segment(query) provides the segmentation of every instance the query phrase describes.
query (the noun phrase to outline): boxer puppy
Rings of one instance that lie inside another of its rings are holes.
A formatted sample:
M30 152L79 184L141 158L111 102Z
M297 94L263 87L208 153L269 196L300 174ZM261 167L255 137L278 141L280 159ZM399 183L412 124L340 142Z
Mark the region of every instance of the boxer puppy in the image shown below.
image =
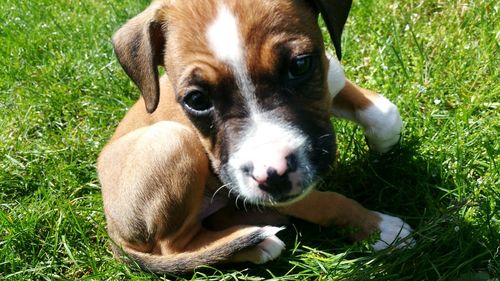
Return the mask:
M382 96L356 86L346 79L337 58L327 55L317 20L321 11L340 59L340 36L351 5L350 1L306 0L157 0L118 30L113 39L114 48L121 65L140 90L143 96L127 113L110 141L100 154L98 165L108 232L115 244L118 257L127 257L146 270L160 273L190 271L199 266L228 262L243 262L264 263L279 256L285 245L276 235L285 217L292 216L325 226L337 225L355 228L354 239L363 239L375 232L380 232L380 239L372 246L377 251L389 246L404 247L414 243L409 236L412 228L400 219L365 209L355 201L333 192L316 192L313 187L334 161L336 150L335 135L329 118L333 115L352 120L363 126L370 148L384 153L398 142L402 124L397 108ZM159 78L158 66L164 67L166 74Z

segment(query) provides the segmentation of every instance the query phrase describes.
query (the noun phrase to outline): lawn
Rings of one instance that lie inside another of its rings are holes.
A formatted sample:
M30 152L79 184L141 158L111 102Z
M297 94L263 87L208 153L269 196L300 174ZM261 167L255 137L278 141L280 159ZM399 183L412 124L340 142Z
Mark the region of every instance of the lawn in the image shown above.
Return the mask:
M348 76L359 84L383 93L398 105L405 123L401 145L387 155L376 155L369 152L360 129L348 122L335 120L339 146L338 164L321 188L341 192L360 201L369 208L401 216L414 227L417 244L410 250L373 253L366 242L353 245L343 238L339 229L318 227L298 221L281 234L288 247L280 259L261 266L245 264L231 267L206 268L178 277L187 279L230 280L242 279L315 280L500 280L500 177L499 173L500 87L500 3L492 0L356 0L343 39L345 68ZM95 170L96 157L126 111L138 97L138 91L121 69L113 53L109 38L117 28L147 5L147 1L47 0L1 0L0 5L0 181L0 279L11 280L138 280L173 279L177 276L159 276L129 268L114 260L110 251L102 208L100 189Z

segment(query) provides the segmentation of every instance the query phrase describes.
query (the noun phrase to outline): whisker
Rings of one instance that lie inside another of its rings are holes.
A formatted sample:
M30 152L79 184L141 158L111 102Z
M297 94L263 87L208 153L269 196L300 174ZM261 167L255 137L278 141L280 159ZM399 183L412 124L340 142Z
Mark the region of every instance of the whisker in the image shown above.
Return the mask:
M262 212L260 208L260 200L256 202L255 205L256 208L261 214Z
M213 203L214 198L219 191L223 189L223 188L231 185L233 183L228 183L226 184L225 184L219 187L213 194L211 198L211 203Z
M238 202L240 195L238 195L235 200L235 205L237 209L240 209L238 205Z
M245 198L243 201L243 205L245 212L248 212L246 205L246 203L248 199L249 198Z

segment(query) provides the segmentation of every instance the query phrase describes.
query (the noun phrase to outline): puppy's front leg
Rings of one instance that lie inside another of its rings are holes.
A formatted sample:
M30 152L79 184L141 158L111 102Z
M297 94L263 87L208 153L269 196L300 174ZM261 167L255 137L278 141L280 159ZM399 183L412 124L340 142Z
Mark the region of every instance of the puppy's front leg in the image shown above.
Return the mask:
M352 234L352 238L357 241L367 238L371 234L380 230L380 239L376 243L372 245L374 250L382 250L394 243L396 247L403 247L410 246L414 243L413 239L405 239L412 231L411 227L400 219L366 209L357 202L353 200L334 192L322 192L314 190L303 199L290 205L278 207L278 212L324 226L329 226L334 225L346 227L352 227L355 232ZM400 244L396 240L403 240Z
M394 104L384 97L372 91L360 87L345 78L344 73L340 64L336 58L329 56L329 68L328 77L329 91L333 98L332 107L332 114L337 117L353 121L361 125L363 129L369 145L372 150L383 153L388 151L400 140L400 134L403 124L398 109Z
M384 97L369 90L359 87L346 79L346 85L333 100L332 109L332 114L337 117L344 118L358 123L362 126L370 148L378 152L384 153L390 150L400 140L400 134L403 124L398 109L394 104Z

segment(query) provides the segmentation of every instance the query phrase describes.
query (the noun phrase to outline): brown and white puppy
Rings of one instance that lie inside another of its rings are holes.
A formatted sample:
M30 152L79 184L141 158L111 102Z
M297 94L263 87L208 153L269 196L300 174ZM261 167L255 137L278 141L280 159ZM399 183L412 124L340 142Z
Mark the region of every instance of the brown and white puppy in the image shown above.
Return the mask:
M354 85L346 79L337 59L326 54L317 18L321 10L340 58L340 35L350 8L350 1L306 0L158 0L118 30L113 41L117 56L124 69L141 90L142 97L129 111L118 127L114 135L99 157L98 168L109 235L124 253L143 268L155 272L183 272L208 264L248 261L262 264L277 257L285 246L275 235L281 228L272 226L283 222L283 217L292 216L325 226L334 225L354 227L357 231L352 237L362 239L378 230L381 238L373 246L376 251L385 248L394 242L397 247L411 245L410 227L400 219L365 209L356 202L333 192L320 192L312 190L315 184L333 163L336 152L335 135L329 118L333 115L352 120L363 126L370 148L384 153L397 143L402 124L397 108L385 98ZM164 66L166 74L159 79L158 66ZM246 209L255 206L265 211L257 212ZM234 207L239 201L244 207L242 211Z

